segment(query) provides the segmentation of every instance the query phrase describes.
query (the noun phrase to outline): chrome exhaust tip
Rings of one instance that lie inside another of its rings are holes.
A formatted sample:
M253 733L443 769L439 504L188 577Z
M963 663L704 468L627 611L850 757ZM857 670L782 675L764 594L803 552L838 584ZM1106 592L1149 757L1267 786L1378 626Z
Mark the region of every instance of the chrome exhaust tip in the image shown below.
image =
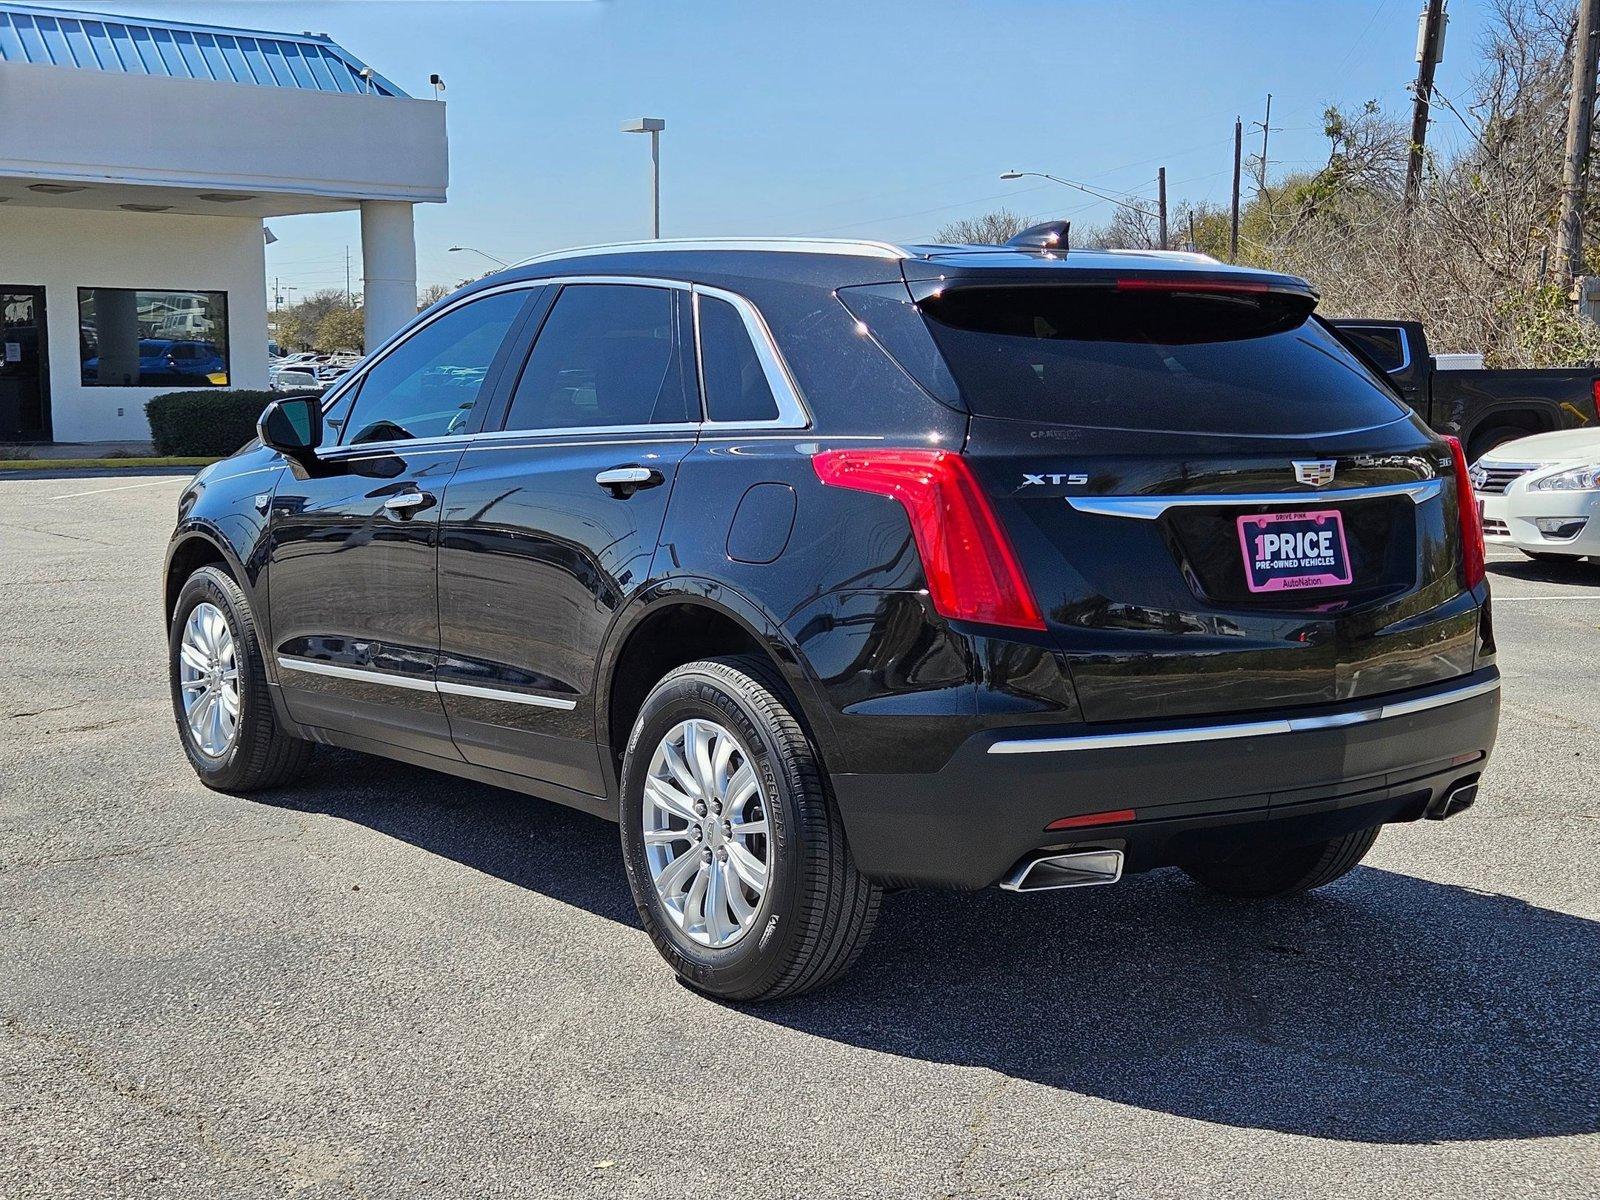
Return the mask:
M1017 892L1029 892L1118 883L1121 877L1124 857L1122 850L1097 849L1083 851L1043 855L1026 860L1017 866L999 885L1002 889Z
M1470 781L1459 783L1450 788L1428 808L1424 815L1430 820L1442 820L1460 813L1471 807L1475 801L1480 781L1474 779Z

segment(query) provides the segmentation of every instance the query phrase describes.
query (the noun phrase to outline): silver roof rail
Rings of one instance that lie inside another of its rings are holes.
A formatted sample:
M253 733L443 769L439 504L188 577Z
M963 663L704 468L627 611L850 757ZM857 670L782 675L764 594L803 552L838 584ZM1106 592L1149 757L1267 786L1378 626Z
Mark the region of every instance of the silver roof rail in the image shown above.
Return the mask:
M519 267L543 262L613 253L625 253L723 250L831 254L899 261L913 256L905 248L879 241L810 238L754 237L730 238L667 239L592 245L549 252L523 259L512 265Z

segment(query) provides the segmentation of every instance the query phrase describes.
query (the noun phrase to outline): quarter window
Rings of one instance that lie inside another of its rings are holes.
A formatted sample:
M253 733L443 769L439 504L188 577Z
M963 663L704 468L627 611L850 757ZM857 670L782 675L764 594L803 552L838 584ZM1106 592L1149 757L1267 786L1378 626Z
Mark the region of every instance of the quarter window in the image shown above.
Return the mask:
M464 431L478 402L489 370L510 327L529 296L525 289L494 294L465 304L424 325L371 368L360 384L342 442L347 445L394 440L444 436Z
M505 425L506 430L530 431L681 423L691 420L691 385L676 333L673 294L669 289L637 285L581 284L564 287L543 326L514 392Z
M733 305L715 297L701 295L698 299L700 349L708 420L720 422L753 422L775 420L779 415L778 406L743 319Z

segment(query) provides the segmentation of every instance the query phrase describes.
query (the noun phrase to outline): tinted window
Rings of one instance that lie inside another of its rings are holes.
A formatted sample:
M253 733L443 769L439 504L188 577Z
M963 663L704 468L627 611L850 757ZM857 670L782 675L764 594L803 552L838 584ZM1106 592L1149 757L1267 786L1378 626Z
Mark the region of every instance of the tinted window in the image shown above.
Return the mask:
M1400 330L1371 327L1340 326L1340 331L1348 340L1354 343L1385 372L1400 370L1405 364L1405 351Z
M500 293L470 302L423 326L375 365L360 383L344 444L441 436L463 430L477 402L488 371L509 328L529 295L520 290Z
M180 385L185 388L229 385L227 349L228 319L225 293L107 288L84 288L78 290L80 365L80 379L84 386L149 386Z
M742 317L731 303L702 294L698 299L700 347L708 419L715 421L760 421L777 419L778 408Z
M627 285L579 285L564 287L543 326L514 393L505 427L514 431L679 423L691 419L686 375L675 332L673 295L669 289Z
M1310 315L1310 299L1283 293L1180 292L1077 286L954 289L920 306L968 405L978 415L1096 427L1150 431L1293 434L1357 428L1395 420L1403 410L1370 371Z

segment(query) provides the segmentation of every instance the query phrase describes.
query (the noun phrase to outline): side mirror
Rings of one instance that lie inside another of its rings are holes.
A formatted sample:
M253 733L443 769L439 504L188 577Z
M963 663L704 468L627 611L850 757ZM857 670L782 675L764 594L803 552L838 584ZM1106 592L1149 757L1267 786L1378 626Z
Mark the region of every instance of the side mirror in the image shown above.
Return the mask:
M322 439L322 399L316 395L281 398L269 404L259 418L257 428L262 443L297 463L306 464L313 460Z

